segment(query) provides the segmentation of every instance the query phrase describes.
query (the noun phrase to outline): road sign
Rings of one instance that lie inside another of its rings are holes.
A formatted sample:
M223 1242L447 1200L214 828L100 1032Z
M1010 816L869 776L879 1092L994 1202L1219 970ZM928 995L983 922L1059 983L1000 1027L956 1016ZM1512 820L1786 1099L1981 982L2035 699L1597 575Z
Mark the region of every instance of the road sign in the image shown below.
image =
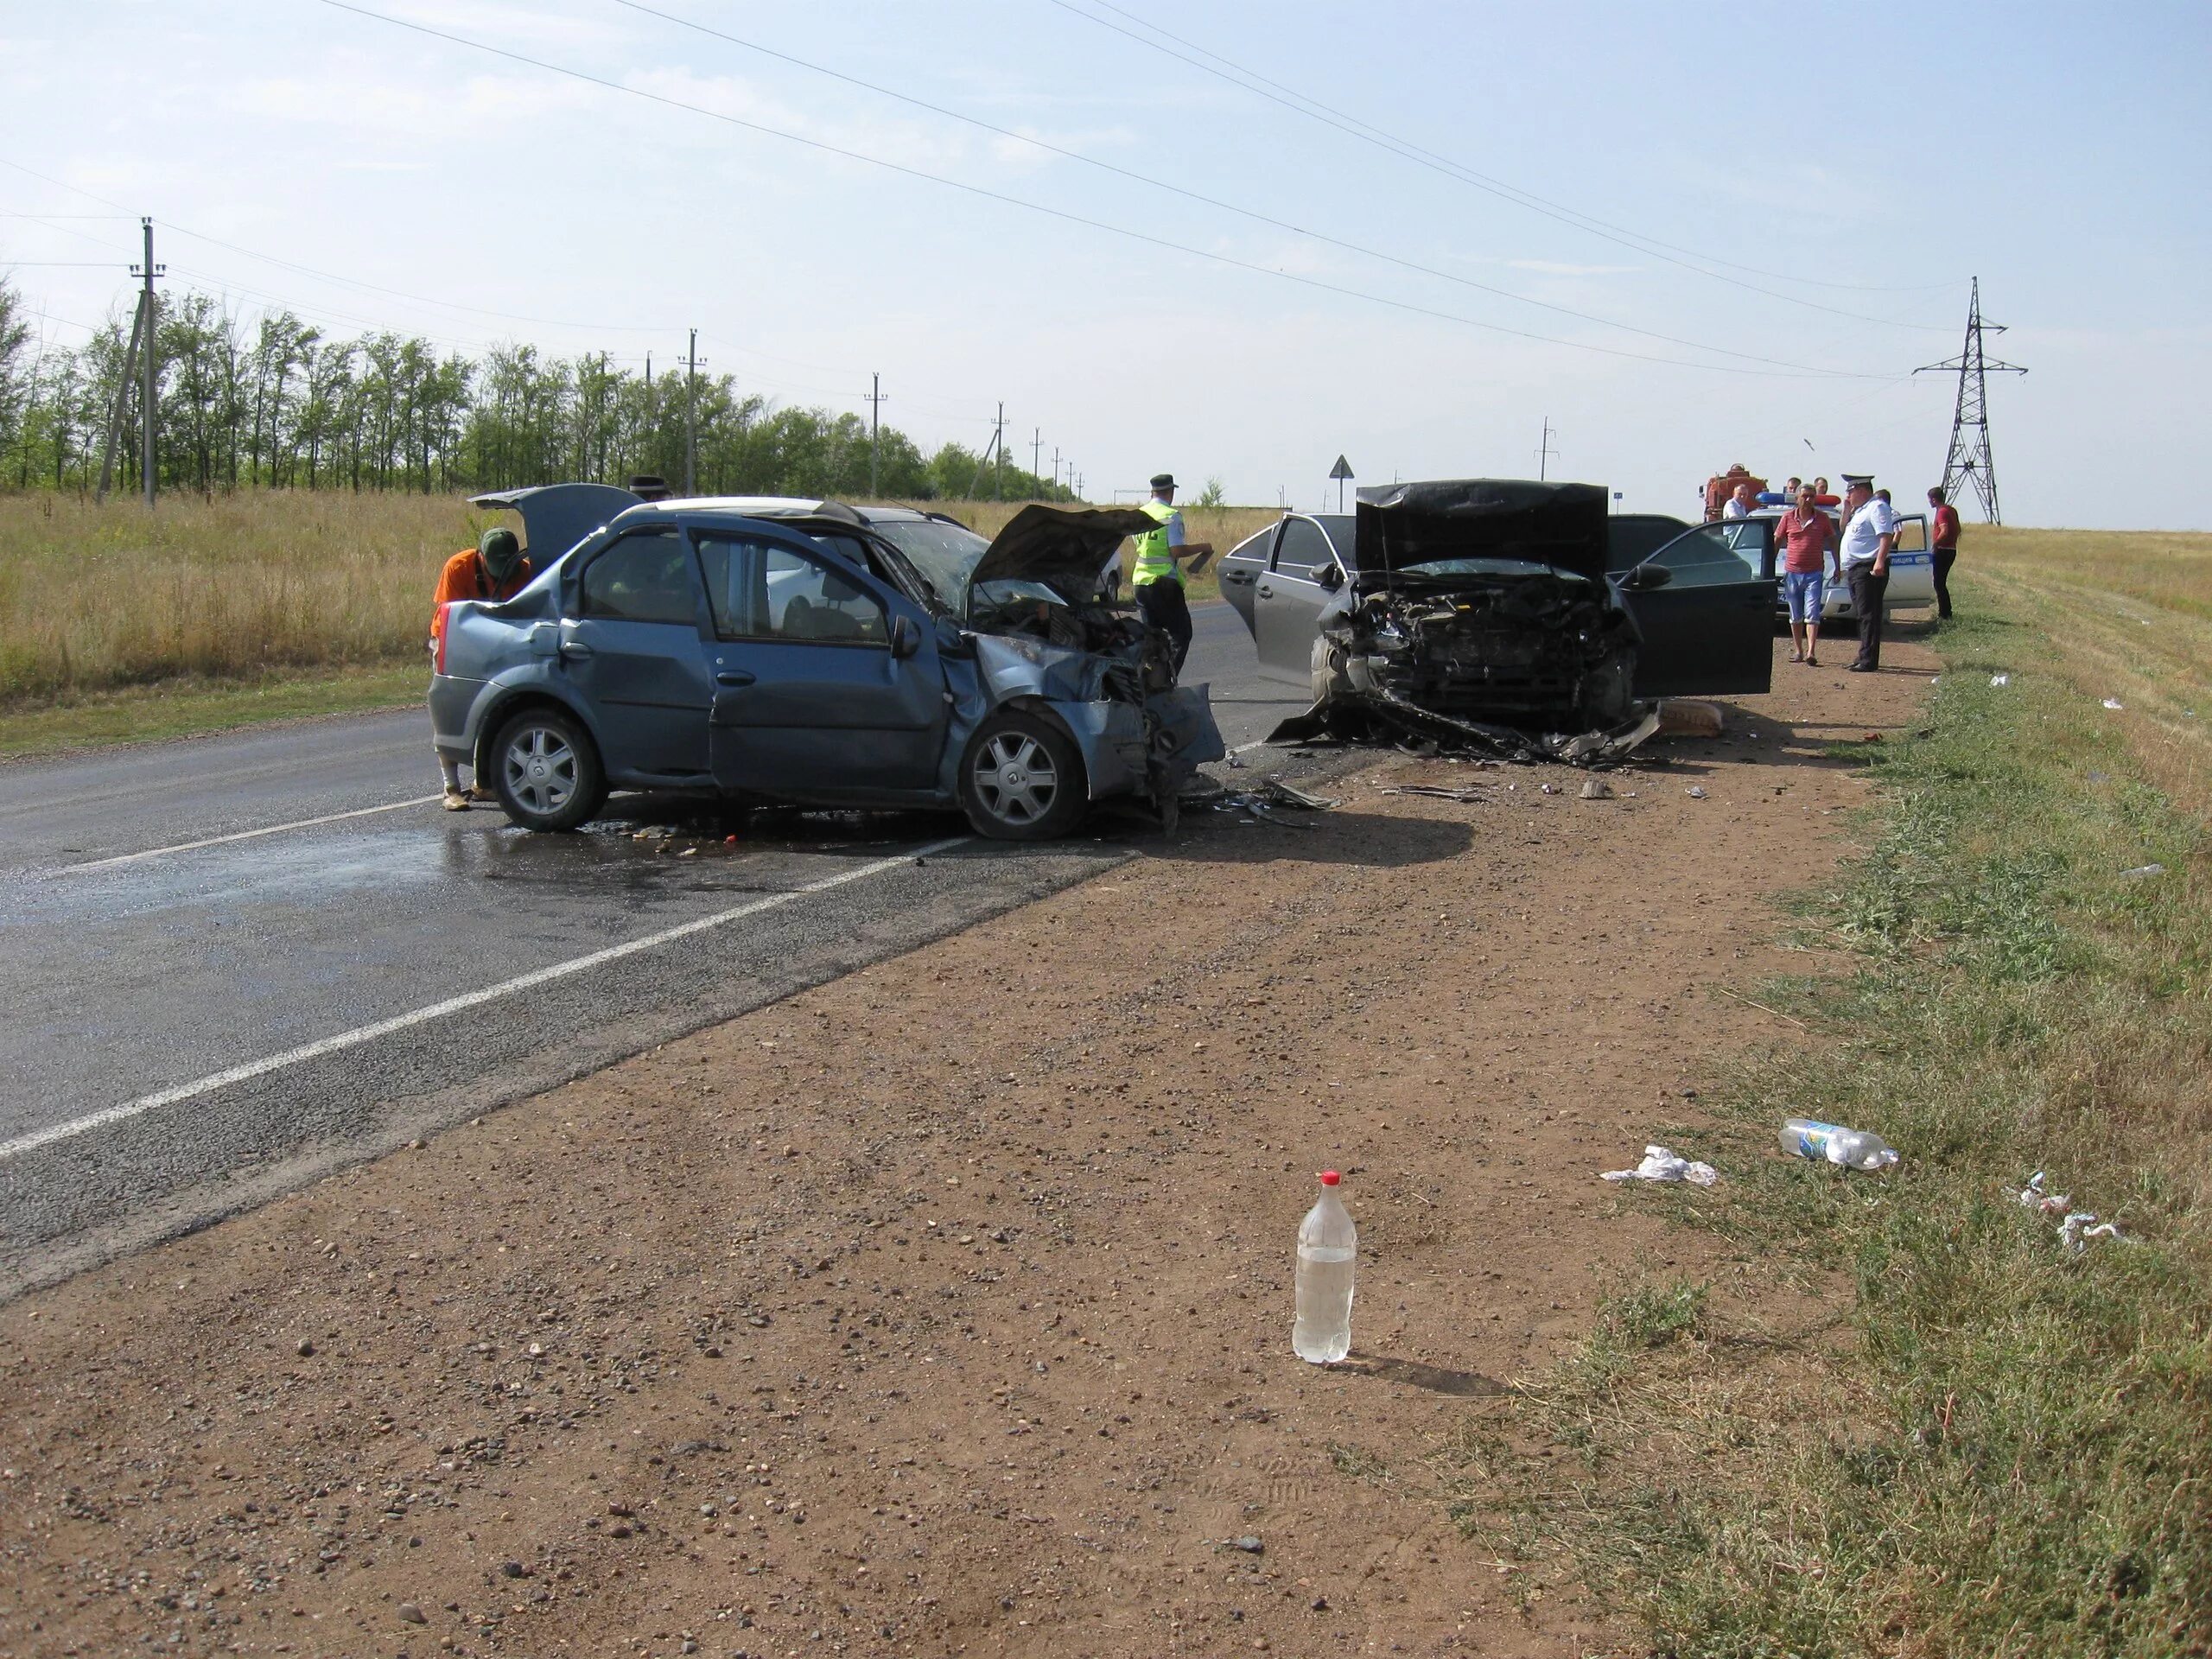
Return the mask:
M1355 477L1353 472L1345 456L1340 453L1329 475L1331 480L1339 484L1339 512L1343 510L1344 482Z

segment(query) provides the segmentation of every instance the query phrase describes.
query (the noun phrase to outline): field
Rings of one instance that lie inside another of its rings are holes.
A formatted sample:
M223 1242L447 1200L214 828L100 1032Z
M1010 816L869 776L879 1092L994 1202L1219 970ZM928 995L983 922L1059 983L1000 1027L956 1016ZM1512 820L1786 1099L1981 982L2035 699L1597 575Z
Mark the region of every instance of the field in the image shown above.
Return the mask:
M22 495L0 498L0 753L180 733L318 711L317 683L327 684L324 712L406 700L418 692L410 672L422 667L430 596L441 562L493 520L454 498L397 494L264 493L163 501L151 515L133 500L97 507L71 496ZM1265 508L1186 512L1193 536L1226 547L1275 516ZM988 535L1014 514L1015 503L935 503ZM1216 596L1211 573L1192 587L1194 601Z

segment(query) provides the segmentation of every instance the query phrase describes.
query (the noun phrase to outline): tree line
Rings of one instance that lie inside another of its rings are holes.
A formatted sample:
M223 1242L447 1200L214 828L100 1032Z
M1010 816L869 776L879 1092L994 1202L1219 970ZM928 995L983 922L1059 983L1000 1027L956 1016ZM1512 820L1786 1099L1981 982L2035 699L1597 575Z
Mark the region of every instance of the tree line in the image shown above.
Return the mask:
M738 389L734 376L639 372L599 356L550 358L529 344L499 344L474 359L391 331L338 339L284 309L258 315L251 324L212 295L185 289L163 296L156 333L156 482L162 490L211 493L256 489L333 489L454 493L576 480L622 483L635 474L658 474L681 486L690 423L696 423L696 485L702 493L795 494L855 499L871 493L868 423L854 413L788 406ZM128 351L130 325L112 321L77 349L35 346L20 292L0 278L0 488L92 492ZM995 455L949 442L927 455L906 434L885 425L879 435L875 495L901 499L1072 499L1072 492ZM134 374L114 454L114 489L125 494L139 490L139 388Z

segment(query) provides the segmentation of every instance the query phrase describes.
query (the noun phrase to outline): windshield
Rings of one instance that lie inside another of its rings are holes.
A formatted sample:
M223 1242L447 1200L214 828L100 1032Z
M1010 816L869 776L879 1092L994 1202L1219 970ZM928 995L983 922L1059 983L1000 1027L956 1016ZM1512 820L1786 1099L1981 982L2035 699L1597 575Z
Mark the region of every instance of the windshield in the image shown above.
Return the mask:
M988 539L958 524L936 520L897 520L874 524L873 529L899 550L930 586L938 602L955 615L966 614L971 575L989 545Z

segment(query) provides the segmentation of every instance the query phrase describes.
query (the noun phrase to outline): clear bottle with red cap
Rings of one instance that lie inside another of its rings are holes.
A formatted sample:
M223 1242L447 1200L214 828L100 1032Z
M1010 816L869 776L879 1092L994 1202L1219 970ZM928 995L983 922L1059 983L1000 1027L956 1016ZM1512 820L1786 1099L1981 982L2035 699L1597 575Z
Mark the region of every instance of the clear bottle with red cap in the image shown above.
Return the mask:
M1320 1173L1321 1195L1300 1224L1297 1237L1293 1348L1299 1357L1317 1364L1334 1363L1345 1358L1351 1349L1351 1318L1357 1255L1357 1229L1338 1197L1339 1173L1331 1170Z

